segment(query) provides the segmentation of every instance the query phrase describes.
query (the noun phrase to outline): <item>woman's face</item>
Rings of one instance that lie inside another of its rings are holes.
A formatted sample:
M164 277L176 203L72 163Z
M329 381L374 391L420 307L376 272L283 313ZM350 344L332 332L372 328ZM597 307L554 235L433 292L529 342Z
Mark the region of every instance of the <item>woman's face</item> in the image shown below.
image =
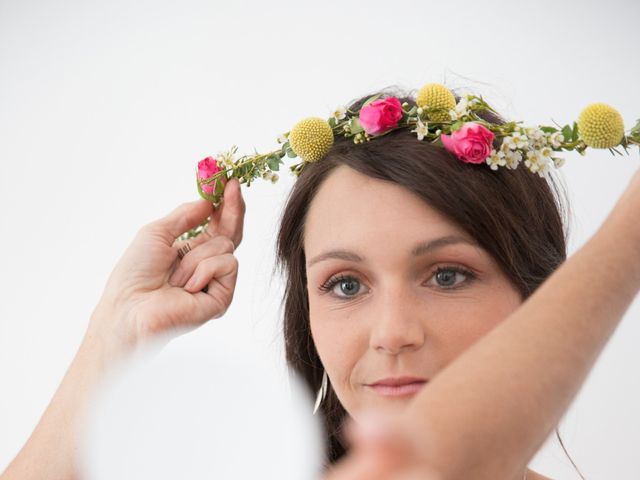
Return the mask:
M369 386L383 379L410 376L429 380L472 344L516 309L522 301L519 293L499 269L488 253L478 246L469 235L401 186L365 176L346 166L340 166L329 175L311 203L305 227L304 247L306 256L311 331L316 347L333 389L347 412L356 419L361 409L397 411L403 408L424 384L394 389Z

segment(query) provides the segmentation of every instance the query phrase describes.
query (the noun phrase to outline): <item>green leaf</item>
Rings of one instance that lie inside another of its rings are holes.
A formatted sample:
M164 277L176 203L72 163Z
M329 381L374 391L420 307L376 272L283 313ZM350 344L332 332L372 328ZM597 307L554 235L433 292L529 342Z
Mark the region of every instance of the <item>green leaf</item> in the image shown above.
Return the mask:
M352 117L349 124L350 130L352 134L356 134L361 132L364 131L364 130L361 125L358 117Z
M570 125L565 125L562 129L562 134L565 140L566 141L571 142L573 137L573 131Z
M279 170L280 160L278 157L272 156L268 158L267 163L267 164L272 171L277 171Z
M375 95L371 97L364 102L363 107L378 99L382 95L381 93L376 95Z
M224 190L224 185L220 178L216 178L215 183L214 191L215 195L222 195Z
M287 148L286 154L289 158L293 158L297 157L297 155L290 147L288 150Z
M335 117L331 117L328 121L329 126L333 128L336 126L336 119Z
M458 120L451 125L451 132L453 132L460 129L462 126L464 122Z
M558 129L553 127L547 126L541 126L540 129L541 130L546 133L554 133L558 131Z
M578 126L576 122L574 122L573 125L572 132L571 141L574 142L578 140Z
M197 178L197 186L198 192L201 198L202 198L209 201L214 201L214 197L211 195L205 193L202 189L201 183Z

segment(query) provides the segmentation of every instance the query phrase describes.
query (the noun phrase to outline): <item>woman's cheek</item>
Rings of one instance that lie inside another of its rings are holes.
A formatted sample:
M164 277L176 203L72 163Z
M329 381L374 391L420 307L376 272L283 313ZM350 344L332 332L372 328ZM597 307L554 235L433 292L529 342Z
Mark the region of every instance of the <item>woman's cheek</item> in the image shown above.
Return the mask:
M339 318L340 314L330 315L318 315L314 317L312 312L311 330L315 345L321 360L331 375L341 377L334 380L343 382L352 366L356 362L359 350L358 332L348 326L348 322L343 322L344 318Z

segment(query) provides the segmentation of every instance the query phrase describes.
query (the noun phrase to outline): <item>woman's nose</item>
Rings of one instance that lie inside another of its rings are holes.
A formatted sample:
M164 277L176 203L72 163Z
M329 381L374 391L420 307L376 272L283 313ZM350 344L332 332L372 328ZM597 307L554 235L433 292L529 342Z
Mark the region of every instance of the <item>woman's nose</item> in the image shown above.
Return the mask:
M421 318L421 309L424 305L420 306L409 294L398 294L396 289L388 291L380 294L371 323L370 340L370 346L377 351L396 355L406 350L410 351L420 348L425 340L425 334Z

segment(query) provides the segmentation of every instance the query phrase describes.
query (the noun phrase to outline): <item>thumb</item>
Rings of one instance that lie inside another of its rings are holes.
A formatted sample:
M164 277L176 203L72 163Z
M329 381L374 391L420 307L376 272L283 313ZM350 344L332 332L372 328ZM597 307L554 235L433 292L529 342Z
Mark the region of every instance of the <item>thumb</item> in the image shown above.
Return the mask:
M170 246L174 243L175 239L187 231L200 225L213 211L213 207L212 203L204 199L198 199L198 200L181 204L170 213L164 217L148 224L147 228L156 234L162 237L166 244Z

